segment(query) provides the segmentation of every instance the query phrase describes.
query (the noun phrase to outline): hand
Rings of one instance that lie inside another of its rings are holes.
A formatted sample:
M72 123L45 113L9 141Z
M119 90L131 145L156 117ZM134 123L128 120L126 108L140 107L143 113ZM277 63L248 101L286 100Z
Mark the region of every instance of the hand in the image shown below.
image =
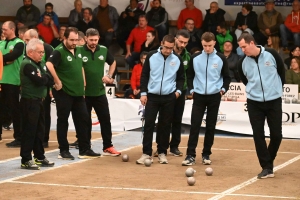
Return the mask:
M124 12L122 15L123 18L126 18L127 16L128 15Z
M134 12L129 12L129 16L134 17L135 16Z
M112 84L114 80L114 79L107 77L109 76L104 76L102 79L103 83L110 84Z
M128 51L126 55L125 54L125 59L127 59L130 55L131 57L131 52Z
M238 26L237 29L242 30L242 27L240 26Z
M17 24L18 29L19 28L20 28L24 26L24 24L19 22Z
M53 20L51 18L50 25L53 26L55 25Z
M192 92L191 94L192 96L192 100L193 98L194 92Z
M140 91L140 89L134 89L133 92L134 95L137 95Z
M108 32L114 32L114 30L115 29L111 28L106 31Z
M222 96L226 93L222 90L220 92L221 97Z
M242 25L242 30L243 30L247 29L247 25Z
M175 91L176 99L180 96L180 93L176 92Z
M37 73L37 76L41 77L41 74L39 70Z
M267 35L271 35L270 29L265 29L265 31Z
M50 98L53 98L52 90L49 90L49 94Z
M55 83L54 87L58 92L61 88L62 90L62 84L60 80L58 83Z
M141 96L140 99L142 105L145 106L147 102L147 96Z

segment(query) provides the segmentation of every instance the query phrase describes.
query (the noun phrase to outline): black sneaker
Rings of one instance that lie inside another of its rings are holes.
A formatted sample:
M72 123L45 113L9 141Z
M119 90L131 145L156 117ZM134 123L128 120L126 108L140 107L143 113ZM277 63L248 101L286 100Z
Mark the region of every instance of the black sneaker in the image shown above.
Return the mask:
M177 156L183 156L183 153L178 150L180 149L176 148L173 148L175 149L170 149L170 155Z
M66 151L62 151L58 156L59 159L68 160L74 160L74 157L69 153L71 152Z
M78 139L74 142L69 144L69 147L72 148L77 148L78 150Z
M189 155L188 154L183 162L182 160L182 166L190 166L196 164L195 159L193 156Z
M16 148L21 147L21 141L19 140L15 140L9 143L6 143L6 146L9 148Z
M89 150L84 151L80 153L79 152L78 158L84 159L91 158L97 158L101 156L101 155L100 153L96 153L91 149L87 149Z
M258 174L257 178L260 179L271 178L275 177L275 176L272 169L263 169L261 173Z
M37 165L36 165L34 161L30 160L31 161L28 161L24 163L21 164L21 168L24 169L34 170L38 170L41 168Z
M49 146L48 142L43 142L43 146L44 148L48 148Z
M209 155L203 155L202 158L202 164L206 165L210 165L211 163L211 161Z
M48 161L47 158L42 159L44 160L38 160L36 157L35 160L35 164L39 166L46 167L53 167L55 163L53 162Z

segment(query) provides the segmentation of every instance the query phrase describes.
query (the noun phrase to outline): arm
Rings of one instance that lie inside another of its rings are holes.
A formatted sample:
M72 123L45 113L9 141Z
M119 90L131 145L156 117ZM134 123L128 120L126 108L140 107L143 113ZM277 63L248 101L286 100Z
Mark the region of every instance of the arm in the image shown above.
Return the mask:
M217 53L222 60L223 62L222 70L221 71L221 75L223 78L223 84L221 88L219 89L223 91L222 93L224 94L225 93L228 91L230 82L231 82L231 77L229 75L229 71L228 64L227 60L223 54L219 53Z
M109 52L108 50L107 52L106 60L105 62L110 66L109 69L108 74L103 76L102 80L105 84L106 83L112 84L114 80L113 77L116 70L116 62L114 58Z
M50 23L50 24L54 37L54 38L58 38L59 36L57 29L57 28L54 21L52 19Z
M185 80L185 74L183 62L181 58L181 57L178 56L178 58L180 61L180 65L176 75L176 92L180 94L177 96L177 97L182 94L183 87Z
M259 29L265 31L266 27L267 28L263 22L263 15L262 17L263 13L261 13L259 17L258 22L257 24Z
M26 64L23 69L23 72L25 76L26 76L33 82L37 85L40 86L53 86L54 84L50 77L47 73L42 75L38 71L34 66L30 64Z
M291 71L292 72L293 71L289 70L286 72L285 79L285 83L288 84L293 84L292 75Z
M3 60L4 66L5 66L7 62L12 62L24 54L24 49L25 47L23 42L20 42L15 45L13 50L11 50L13 51L4 55L3 56Z
M285 81L285 69L284 64L280 56L277 52L276 50L270 48L266 48L265 50L271 53L275 59L276 61L278 75L280 76L282 82L282 86L284 85Z
M26 23L24 24L28 27L32 27L32 28L34 27L39 23L40 11L37 7L33 6L35 7L31 8L35 10L34 11L33 13L32 11L33 17L32 21Z
M277 23L273 26L269 28L272 34L273 33L276 32L274 33L281 31L279 29L280 25L284 23L281 13L279 13L276 20L277 20Z
M132 90L133 90L137 89L136 82L136 74L137 76L136 68L133 68L132 72L131 79L130 81Z
M179 16L177 20L177 29L179 30L183 28L184 26L183 18L182 13L182 11L181 11Z
M161 23L160 23L154 26L156 27L166 24L168 20L168 13L165 11L164 17Z
M54 50L52 54L49 58L47 62L46 61L46 66L48 70L52 76L54 80L55 86L56 84L56 89L59 90L62 88L62 84L56 72L54 67L59 65L61 59L61 55L58 51Z
M44 43L45 57L45 61L47 61L50 56L51 55L53 51L53 47L52 46L45 43Z
M243 61L244 60L246 56L245 56L239 60L238 65L238 70L239 76L244 85L246 86L248 82L248 80L244 74L242 67Z
M191 58L189 64L189 66L187 72L187 84L191 94L194 92L193 79L194 81L195 73L193 63L194 58L201 53L196 53L198 54L194 54Z
M113 27L114 31L116 31L118 27L118 20L119 16L117 11L116 8L112 7L113 8L112 13L113 11Z
M144 63L144 65L142 69L140 84L141 96L147 96L148 89L148 85L150 74L150 62L149 60L152 55L153 54L148 54Z
M82 66L82 71L84 84L84 87L86 87L86 81L84 68Z

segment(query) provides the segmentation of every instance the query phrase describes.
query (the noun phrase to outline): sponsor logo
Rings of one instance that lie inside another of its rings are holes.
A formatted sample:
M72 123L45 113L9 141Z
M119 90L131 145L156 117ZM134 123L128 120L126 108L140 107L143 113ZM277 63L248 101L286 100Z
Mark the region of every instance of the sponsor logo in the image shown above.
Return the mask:
M67 56L67 60L70 61L72 61L72 57L71 56Z
M82 55L80 54L77 55L79 56L77 57L82 58Z
M170 66L175 66L176 64L176 62L171 61L170 64Z
M271 63L272 62L268 61L265 63L265 67L266 65L267 67L271 65Z
M46 66L43 67L44 71L48 71L47 70Z
M85 56L82 58L83 62L87 62L88 60L89 59Z
M104 56L102 55L101 54L98 58L101 60L104 60Z
M218 68L218 64L216 63L211 66L214 68Z
M183 64L186 65L188 64L188 61L184 61Z

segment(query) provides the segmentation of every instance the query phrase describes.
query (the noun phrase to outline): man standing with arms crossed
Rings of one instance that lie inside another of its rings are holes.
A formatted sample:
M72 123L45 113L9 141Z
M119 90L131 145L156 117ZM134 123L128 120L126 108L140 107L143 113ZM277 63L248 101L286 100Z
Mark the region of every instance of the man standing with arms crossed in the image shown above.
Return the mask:
M135 162L138 164L144 164L145 159L152 159L152 144L153 134L157 113L159 112L160 118L159 116L158 126L161 127L159 134L158 155L159 163L164 164L168 163L166 156L169 143L170 130L174 109L175 101L182 93L182 88L185 80L183 63L181 59L178 55L173 53L175 42L174 36L170 35L165 35L161 43L161 47L158 50L152 51L147 55L143 68L141 78L141 96L140 100L142 105L145 105L145 122L143 142L143 155Z
M105 94L105 86L102 84L105 83L112 84L114 80L112 77L116 68L116 63L113 56L111 55L106 47L98 44L100 38L99 33L96 29L91 28L86 31L86 44L81 47L82 57L85 74L86 83L85 94L85 100L89 116L89 139L91 139L92 124L91 117L91 112L93 107L101 124L101 133L103 140L103 155L112 156L118 156L122 154L114 149L112 143L112 135L110 117L108 102L107 98ZM108 74L104 75L104 68L105 62L110 66Z
M185 96L187 88L186 72L188 68L190 59L190 55L188 51L187 51L185 47L187 46L189 39L189 32L186 30L182 29L178 31L175 38L175 41L174 52L181 57L183 62L185 74L185 81L183 86L182 95L179 96L176 100L174 108L174 112L172 122L171 133L172 131L172 136L171 140L169 144L170 148L170 154L176 156L181 156L184 154L183 153L179 151L178 147L180 143L181 139L181 125L185 104ZM158 144L159 140L158 135L160 135L159 132L161 127L158 126L157 130L156 141ZM154 158L158 156L157 150L154 154Z
M195 165L196 149L198 142L200 128L205 111L207 110L206 119L206 128L202 153L202 164L207 165L211 164L210 156L212 147L214 140L214 135L221 97L229 89L230 79L227 61L224 55L216 51L214 47L216 43L215 36L212 32L206 32L201 36L201 41L203 48L203 52L194 54L191 59L187 74L187 81L189 90L193 97L193 102L191 118L191 126L186 157L182 164L184 166Z
M239 47L241 48L245 55L238 63L238 69L241 80L246 86L248 114L253 131L253 136L257 154L260 164L262 168L262 172L258 174L257 179L271 178L275 176L273 171L274 163L282 138L282 87L285 81L285 69L281 58L277 52L273 49L265 48L261 46L257 46L253 36L248 33L243 33L238 40ZM264 127L265 121L266 119L270 130L270 142L268 146L266 145Z
M64 36L64 40L62 44L55 49L46 64L48 69L54 78L55 86L55 90L52 91L56 102L57 114L57 136L59 145L60 153L57 157L63 159L74 160L74 158L69 151L69 144L67 139L68 125L68 119L71 112L79 143L79 158L93 158L98 157L101 155L94 152L91 148L88 133L88 128L90 125L89 117L86 106L84 96L84 88L85 84L84 75L84 71L82 65L82 56L79 48L76 47L78 40L78 30L72 26L66 29Z

